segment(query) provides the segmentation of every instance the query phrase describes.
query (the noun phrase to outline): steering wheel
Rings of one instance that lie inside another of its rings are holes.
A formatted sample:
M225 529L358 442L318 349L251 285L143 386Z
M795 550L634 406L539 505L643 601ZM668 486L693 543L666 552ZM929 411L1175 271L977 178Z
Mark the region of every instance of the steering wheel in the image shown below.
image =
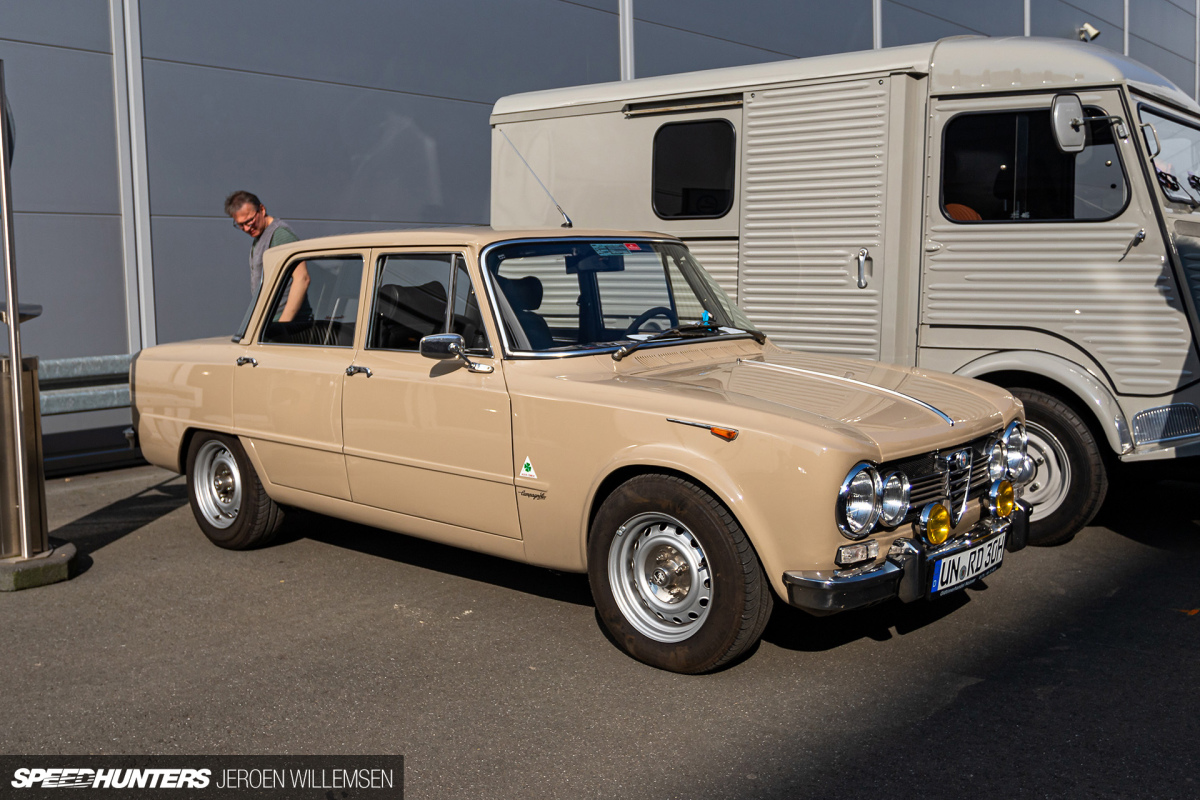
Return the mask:
M634 334L638 332L642 325L652 318L659 316L665 317L673 328L678 326L678 318L670 308L660 306L651 308L636 317L625 330L626 335Z

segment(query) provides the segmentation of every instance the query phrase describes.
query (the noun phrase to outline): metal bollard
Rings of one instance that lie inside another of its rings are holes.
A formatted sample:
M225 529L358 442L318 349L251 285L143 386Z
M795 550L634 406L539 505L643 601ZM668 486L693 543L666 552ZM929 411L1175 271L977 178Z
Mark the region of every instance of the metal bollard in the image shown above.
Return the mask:
M24 397L23 442L25 449L26 486L29 496L30 548L33 554L45 552L49 548L42 449L41 420L39 412L38 360L35 356L22 359L22 389ZM0 439L6 444L0 457L0 559L22 556L21 526L19 516L21 505L18 488L16 454L12 444L16 438L13 430L15 415L12 405L12 360L4 357L0 362L0 409L2 413L0 420Z

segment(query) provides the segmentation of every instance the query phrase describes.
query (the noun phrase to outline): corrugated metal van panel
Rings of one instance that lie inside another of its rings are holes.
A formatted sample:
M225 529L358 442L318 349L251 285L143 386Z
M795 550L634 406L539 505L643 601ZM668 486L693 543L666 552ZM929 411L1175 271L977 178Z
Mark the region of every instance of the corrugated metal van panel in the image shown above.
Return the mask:
M738 253L739 249L737 240L709 240L689 241L685 240L690 252L705 268L732 299L738 303Z
M815 351L874 357L880 353L880 331L882 266L875 265L873 282L865 289L857 288L855 258L860 248L869 248L876 259L881 258L888 99L887 79L875 78L756 92L744 105L741 241L741 271L737 297L741 306L778 344Z
M1105 223L958 225L945 221L930 224L930 238L943 246L935 253L927 254L922 314L925 325L991 325L1040 329L1078 343L1097 359L1121 393L1159 394L1196 379L1198 370L1186 315L1170 268L1157 253L1133 248L1121 258L1140 226L1137 220Z

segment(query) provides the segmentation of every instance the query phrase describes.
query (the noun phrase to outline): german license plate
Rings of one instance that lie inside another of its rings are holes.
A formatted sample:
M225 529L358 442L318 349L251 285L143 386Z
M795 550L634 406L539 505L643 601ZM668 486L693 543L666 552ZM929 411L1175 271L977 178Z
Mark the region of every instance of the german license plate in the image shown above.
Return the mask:
M962 552L934 562L932 582L930 591L932 595L940 595L959 589L999 568L1003 560L1006 532Z

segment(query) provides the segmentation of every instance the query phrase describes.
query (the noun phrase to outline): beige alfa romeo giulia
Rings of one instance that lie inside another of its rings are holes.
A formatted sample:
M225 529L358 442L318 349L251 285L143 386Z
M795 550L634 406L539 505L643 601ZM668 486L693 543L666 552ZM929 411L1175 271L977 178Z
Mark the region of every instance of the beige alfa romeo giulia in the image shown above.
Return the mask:
M909 602L956 591L999 567L1006 553L1024 546L1028 524L1018 489L1030 472L1020 404L1002 389L977 381L851 359L784 351L763 336L677 240L655 234L568 230L506 232L466 228L380 232L301 241L268 251L264 288L235 336L157 346L140 352L133 368L135 430L148 461L187 475L192 507L202 531L218 546L237 549L264 545L280 527L286 507L296 507L545 567L588 574L599 615L621 648L650 665L681 672L708 672L757 643L776 598L820 615L897 598ZM311 279L299 315L278 321L292 271L302 263Z

